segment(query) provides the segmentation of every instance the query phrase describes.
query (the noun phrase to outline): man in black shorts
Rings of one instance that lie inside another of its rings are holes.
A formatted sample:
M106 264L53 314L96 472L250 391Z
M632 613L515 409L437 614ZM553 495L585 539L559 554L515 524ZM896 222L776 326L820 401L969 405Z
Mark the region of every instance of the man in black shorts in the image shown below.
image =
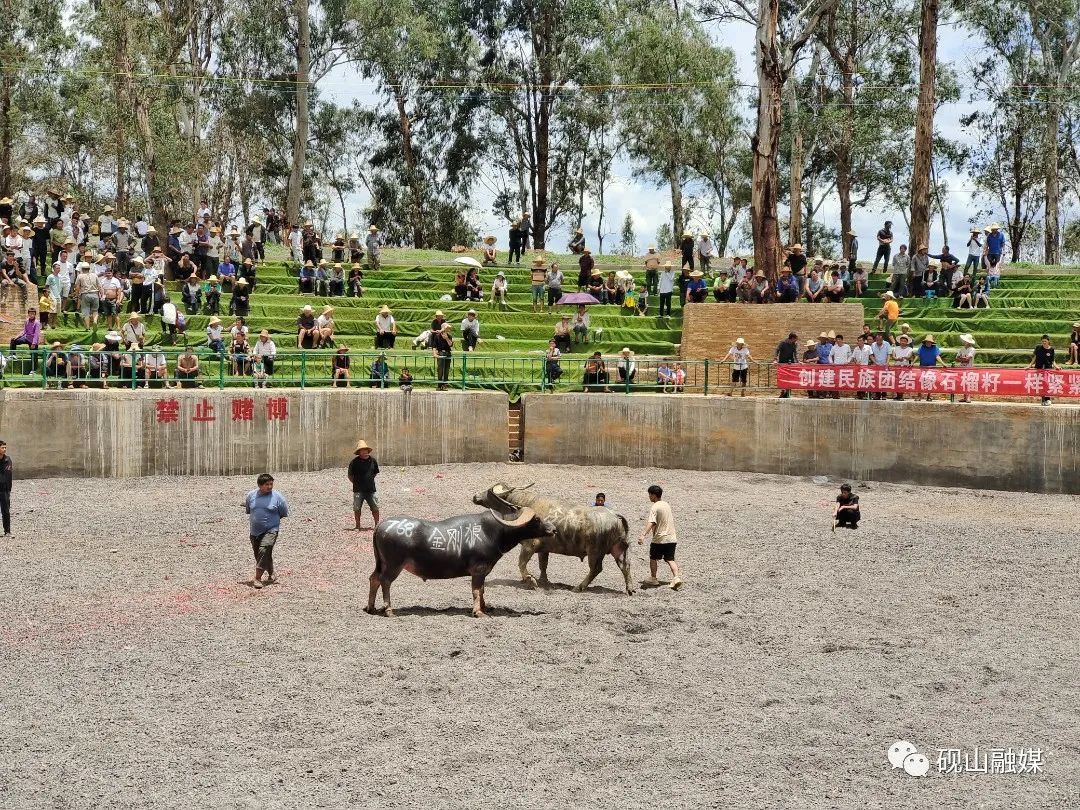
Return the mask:
M671 570L672 580L667 586L674 590L678 590L682 583L679 577L678 565L675 561L675 554L677 539L670 505L662 500L663 489L656 485L652 485L647 489L648 497L652 504L646 526L639 538L639 545L643 544L646 537L652 534L652 541L650 545L650 576L643 584L656 587L661 584L656 577L659 560L664 560Z
M837 497L837 503L834 513L834 519L837 526L843 528L857 529L861 515L859 505L859 496L852 494L851 485L843 484L840 489L840 493Z

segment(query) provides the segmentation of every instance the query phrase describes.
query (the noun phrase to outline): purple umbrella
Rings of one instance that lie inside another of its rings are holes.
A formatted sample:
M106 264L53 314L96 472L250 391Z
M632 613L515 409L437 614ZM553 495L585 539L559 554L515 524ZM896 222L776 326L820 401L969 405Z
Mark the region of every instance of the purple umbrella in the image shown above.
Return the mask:
M569 304L570 305L591 305L600 303L592 294L577 292L579 293L571 293L563 294L560 299L556 302L559 305Z

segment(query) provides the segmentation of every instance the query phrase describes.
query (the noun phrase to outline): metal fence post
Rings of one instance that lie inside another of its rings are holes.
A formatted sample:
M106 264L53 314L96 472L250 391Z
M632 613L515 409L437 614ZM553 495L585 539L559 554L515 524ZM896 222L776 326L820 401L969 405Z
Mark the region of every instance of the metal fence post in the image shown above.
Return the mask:
M306 382L306 361L307 357L306 353L301 350L300 357L300 388L304 390Z
M40 363L42 386L43 389L47 389L46 363L47 355L43 349L35 348L30 349L30 357L32 366L36 357Z
M705 358L704 363L704 374L703 395L708 396L709 374L709 367L710 363L708 358Z
M462 361L461 390L466 390L467 380L468 353L467 351L461 353Z
M219 390L223 390L224 386L225 355L224 348L218 355L219 363L219 371L218 376Z

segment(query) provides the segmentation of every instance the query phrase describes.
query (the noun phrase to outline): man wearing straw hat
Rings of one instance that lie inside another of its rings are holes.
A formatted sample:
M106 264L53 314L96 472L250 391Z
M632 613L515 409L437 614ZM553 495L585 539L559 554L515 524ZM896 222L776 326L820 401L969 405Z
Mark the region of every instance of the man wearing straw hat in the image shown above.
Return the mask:
M380 309L378 314L375 319L376 332L375 341L375 348L394 348L394 344L396 340L397 328L396 322L389 307L384 304Z
M958 338L963 345L954 356L954 366L961 368L973 368L976 352L976 343L972 335L968 333L959 334ZM970 393L965 391L963 398L959 401L963 403L971 403Z
M532 310L534 314L542 311L544 302L544 290L547 273L542 256L535 256L532 261L532 265L530 275L532 298Z
M941 356L940 350L933 335L927 334L923 339L922 343L917 350L918 361L921 368L931 368L939 365L943 366L947 366ZM932 394L928 393L924 396L926 401L932 401Z
M1000 228L999 223L992 223L989 227L990 232L986 239L987 255L987 259L990 266L997 265L1001 260L1005 245L1005 237Z
M570 253L575 255L579 255L583 253L585 248L585 238L582 229L579 227L574 230L574 236L568 244L568 248Z
M732 396L736 385L741 383L741 396L745 397L748 380L748 369L751 358L750 350L746 345L745 339L740 336L730 348L724 360L732 360L731 385L727 396Z
M882 329L887 342L900 316L900 309L895 296L892 291L885 291L882 295L884 302L882 307L877 316L878 327Z
M381 249L379 239L377 226L371 224L368 229L368 235L366 238L366 249L370 266L373 270L378 271L381 267L381 257L380 253Z
M482 264L486 266L493 266L497 264L497 250L495 246L497 240L495 236L489 234L483 238L482 257Z
M361 520L363 506L366 502L371 512L373 521L372 529L379 524L379 505L376 489L376 477L380 471L377 460L371 456L372 448L361 438L354 452L354 456L348 467L348 479L352 485L353 495L353 509L356 531L362 531Z

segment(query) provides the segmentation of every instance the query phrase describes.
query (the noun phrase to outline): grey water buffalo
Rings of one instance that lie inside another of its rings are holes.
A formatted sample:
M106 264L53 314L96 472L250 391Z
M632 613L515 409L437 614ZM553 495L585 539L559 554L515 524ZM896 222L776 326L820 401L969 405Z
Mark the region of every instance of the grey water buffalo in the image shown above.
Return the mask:
M390 586L403 569L423 579L444 579L471 576L474 616L481 617L487 606L484 597L485 578L502 556L520 542L555 534L553 525L535 514L532 509L520 509L504 515L491 510L483 513L454 516L436 523L406 516L397 516L380 522L374 533L373 543L376 566L369 579L370 588L367 612L374 613L377 590L382 587L385 614L391 617Z
M473 497L474 503L502 512L510 512L519 508L528 508L555 526L555 535L522 541L519 559L519 571L523 581L536 586L538 582L528 572L527 565L533 554L538 554L540 569L539 586L551 587L547 577L548 554L554 553L588 559L589 571L586 578L573 590L583 592L601 571L604 557L610 553L618 565L624 577L626 593L633 594L628 549L628 525L625 518L606 508L569 506L529 491L529 487L515 488L500 482Z

